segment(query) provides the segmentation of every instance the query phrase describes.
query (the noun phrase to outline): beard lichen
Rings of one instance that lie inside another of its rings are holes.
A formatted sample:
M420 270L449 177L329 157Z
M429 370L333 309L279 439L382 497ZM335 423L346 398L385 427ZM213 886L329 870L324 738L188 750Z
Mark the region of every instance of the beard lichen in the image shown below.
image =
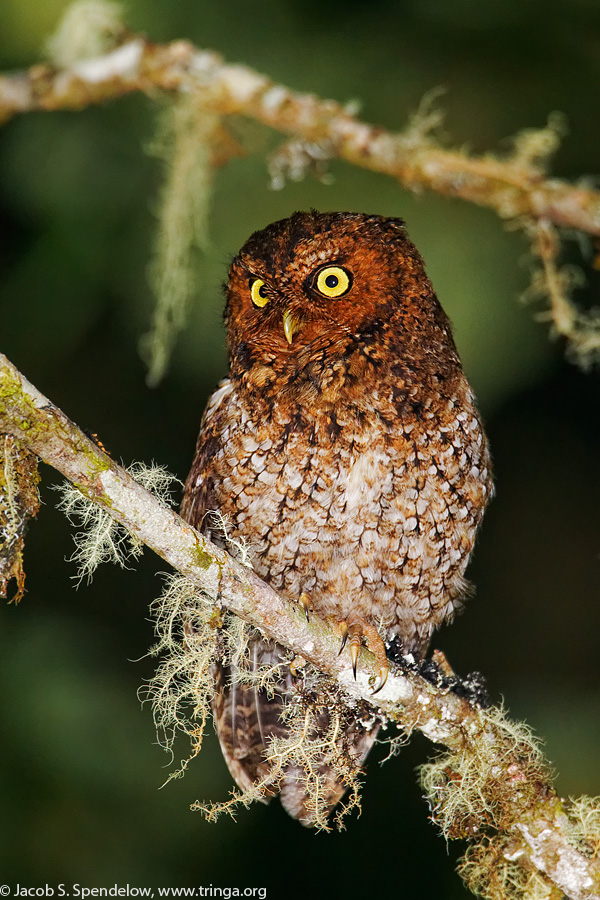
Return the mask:
M209 609L194 585L182 578L173 578L153 608L159 640L151 653L166 655L145 693L152 700L160 744L172 751L176 732L184 732L191 741L192 751L170 778L181 776L192 759L198 754L219 679L223 678L229 687L237 685L278 703L278 728L264 736L264 777L231 792L226 802L194 802L192 809L201 811L210 822L225 814L235 817L238 810L256 801L266 802L292 781L299 784L305 801L302 820L319 829L331 830L330 817L331 808L344 793L347 799L337 807L334 824L341 829L345 816L353 809L359 810L360 768L368 747L374 741L375 721L366 708L348 707L349 698L332 682L289 650L264 639L259 631L235 615ZM233 535L227 518L213 512L208 520L212 538L227 548L242 564L251 567L251 546ZM356 721L362 714L363 724Z
M567 809L570 825L570 841L581 853L590 858L596 858L600 853L600 797L591 797L584 795L579 798L571 798Z
M282 647L274 660L270 658L268 663L257 662L256 642L260 637L258 630L231 613L227 618L227 626L224 630L224 645L222 649L223 660L229 670L231 682L264 691L269 699L273 698L277 688L280 684L286 668L292 662L293 654Z
M252 549L251 545L243 535L235 534L231 526L229 517L218 511L212 511L207 514L207 518L211 533L211 538L215 543L220 544L226 547L228 553L236 559L241 564L248 568L252 568Z
M16 583L16 592L12 598L16 604L24 594L25 574L23 566L24 532L29 519L37 515L40 503L38 489L39 477L37 459L34 455L25 450L12 435L2 434L0 438L0 597L6 597L9 583L14 579Z
M306 813L302 820L318 830L330 831L332 827L330 815L333 802L345 795L345 799L336 806L332 824L339 830L345 829L345 817L354 810L360 815L361 759L357 759L351 736L356 727L356 711L350 711L340 689L309 666L307 674L313 683L310 687L293 694L284 710L283 718L288 727L287 737L273 737L270 742L267 757L278 782L291 773L301 783L306 796L304 802ZM369 715L369 726L376 727L373 719Z
M538 801L547 797L550 772L539 745L526 725L508 720L501 706L479 711L480 726L476 733L466 737L467 746L441 755L420 769L421 785L429 802L433 821L437 823L446 839L467 839L471 842L458 866L458 871L468 888L486 900L548 900L561 897L562 893L535 867L527 864L527 850L519 839L518 824L525 810L534 810Z
M475 894L485 900L563 900L564 893L554 885L537 869L524 865L521 858L522 852L516 849L506 835L485 836L479 841L470 845L458 865L458 872L467 887Z
M92 59L108 52L127 36L123 20L123 11L121 4L107 0L77 0L68 6L56 30L46 42L45 49L50 61L59 68L67 68L87 59Z
M151 655L165 654L155 675L142 691L143 698L151 701L160 744L171 753L177 733L182 732L190 739L192 749L189 757L181 761L179 768L169 776L169 780L182 775L190 761L199 753L210 710L213 688L212 666L217 648L218 631L222 624L220 613L207 602L195 584L183 576L167 576L164 592L151 606L158 641L150 650Z
M82 528L74 536L75 549L69 560L77 565L76 581L78 587L84 579L90 583L97 568L103 562L111 562L127 569L129 561L138 559L143 551L143 543L110 515L106 510L90 500L73 484L66 482L56 488L62 495L56 507L65 514L71 523ZM142 487L148 490L165 506L172 507L172 490L181 482L164 467L135 461L126 470Z
M157 299L151 331L142 340L140 350L148 365L148 384L155 387L165 374L176 337L185 325L188 305L197 292L196 254L208 246L208 217L215 165L225 141L220 117L205 104L202 91L183 92L163 110L158 119L155 137L147 151L162 160L165 170L165 180L158 212L158 230L149 275Z
M541 749L527 726L508 720L501 706L479 711L480 731L469 740L468 751L448 751L420 768L421 785L430 804L433 818L446 838L472 838L487 827L502 830L510 826L512 817L518 806L521 810L534 803L541 786L548 784L549 774Z

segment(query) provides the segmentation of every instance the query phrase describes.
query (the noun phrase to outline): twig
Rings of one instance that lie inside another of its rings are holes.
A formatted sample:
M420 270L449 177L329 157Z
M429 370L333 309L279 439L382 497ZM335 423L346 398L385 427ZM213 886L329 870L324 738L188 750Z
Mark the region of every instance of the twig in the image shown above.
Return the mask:
M500 786L485 808L492 827L503 830L504 858L547 880L550 890L557 888L574 900L600 899L600 861L591 854L585 840L574 846L575 827L554 791L543 765L532 766L533 746L527 742L525 728L511 727L497 709L493 716L454 694L435 687L416 673L391 674L383 690L374 697L371 690L377 673L375 659L363 650L356 681L349 660L338 654L339 636L333 627L313 616L308 624L302 609L281 598L249 570L218 549L138 483L20 374L4 355L0 354L0 433L10 434L29 450L67 477L85 496L99 505L177 570L199 586L209 603L227 608L338 681L350 697L368 701L379 714L399 723L407 731L418 729L435 742L451 749L451 759L472 758L471 767L477 766L485 755L494 785ZM478 794L484 796L489 787L477 785ZM450 773L452 761L441 770ZM447 774L450 782L460 776ZM527 782L528 792L521 790Z
M540 297L548 297L550 304L549 310L537 314L538 319L551 322L554 332L568 341L568 351L584 368L600 357L600 311L597 306L586 312L577 308L570 296L574 287L581 283L583 279L582 273L573 267L559 265L561 246L560 238L555 227L544 218L527 226L527 230L532 240L532 250L534 259L539 259L541 266L535 271L531 285L524 294L524 299Z
M166 45L154 44L141 37L130 38L113 51L59 70L47 65L36 65L26 71L0 77L0 124L15 115L38 110L76 110L138 91L197 92L204 106L220 115L240 114L255 119L280 132L326 148L328 155L395 178L412 191L427 189L492 208L503 218L545 219L555 224L600 236L600 192L587 187L544 176L540 160L532 152L522 152L525 141L517 139L514 154L502 159L489 155L469 156L464 152L441 148L418 118L404 133L394 133L361 121L339 103L292 90L247 67L225 63L217 53L196 49L190 42L178 41Z

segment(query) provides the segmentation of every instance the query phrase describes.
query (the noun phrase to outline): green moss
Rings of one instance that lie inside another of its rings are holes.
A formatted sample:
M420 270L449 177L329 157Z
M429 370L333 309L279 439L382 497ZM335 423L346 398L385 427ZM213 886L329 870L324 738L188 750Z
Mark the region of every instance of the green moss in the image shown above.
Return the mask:
M22 392L22 386L19 378L11 374L10 370L6 370L0 379L0 398L5 398L10 397L17 393Z
M20 378L9 369L0 370L0 416L5 416L12 420L17 427L23 432L40 429L40 425L36 421L37 410L32 400L23 389ZM21 412L25 408L25 415Z
M88 470L91 477L94 477L105 471L109 470L111 467L111 463L110 459L101 459L92 451L86 451ZM106 500L107 506L109 502L107 498L102 498Z
M194 564L200 568L204 570L208 569L215 561L213 557L208 553L200 547L197 547L194 556Z

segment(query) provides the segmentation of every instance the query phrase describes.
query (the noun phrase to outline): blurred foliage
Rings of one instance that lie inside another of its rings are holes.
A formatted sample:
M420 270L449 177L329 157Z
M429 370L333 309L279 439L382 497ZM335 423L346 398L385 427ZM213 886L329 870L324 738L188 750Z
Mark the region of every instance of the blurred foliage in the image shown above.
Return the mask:
M96 432L116 458L156 460L184 478L207 394L225 370L220 288L230 258L251 232L300 208L349 209L404 217L454 325L457 342L487 421L496 463L497 491L469 573L478 590L463 619L435 638L459 672L482 669L495 696L502 692L513 715L523 716L547 741L547 753L560 770L561 793L600 792L599 576L598 377L569 367L531 310L515 301L528 284L527 247L519 235L505 231L492 213L428 195L412 196L385 177L332 163L333 185L308 180L269 192L264 155L281 139L251 123L231 123L250 151L217 172L209 224L210 247L198 256L197 298L165 383L150 392L136 347L152 321L153 301L147 278L163 175L160 162L143 152L152 139L161 98L131 98L78 113L35 114L14 121L0 131L0 326L2 351L79 424ZM102 569L91 586L72 593L69 527L53 507L57 497L44 489L44 505L26 545L27 592L21 607L0 609L0 677L4 708L0 723L0 870L6 883L267 886L270 898L312 894L350 897L390 890L408 896L465 897L444 845L430 824L412 770L432 749L419 738L382 769L371 759L361 815L343 834L314 836L287 818L276 803L240 814L238 821L208 825L186 808L192 800L225 797L230 780L213 739L183 780L160 790L167 761L155 745L150 710L140 709L135 690L154 670L144 653L153 641L146 606L157 593L159 564L146 553L136 572ZM597 172L597 87L600 76L600 7L595 0L454 0L284 0L212 2L208 0L130 0L125 20L157 41L183 37L261 70L277 81L342 101L359 98L364 118L398 130L427 90L442 84L450 139L483 153L524 127L542 126L555 108L565 113L571 129L556 158L555 173L571 179ZM3 0L0 12L0 66L4 69L32 64L67 4L62 0ZM596 303L594 275L581 303ZM43 466L46 485L57 477Z

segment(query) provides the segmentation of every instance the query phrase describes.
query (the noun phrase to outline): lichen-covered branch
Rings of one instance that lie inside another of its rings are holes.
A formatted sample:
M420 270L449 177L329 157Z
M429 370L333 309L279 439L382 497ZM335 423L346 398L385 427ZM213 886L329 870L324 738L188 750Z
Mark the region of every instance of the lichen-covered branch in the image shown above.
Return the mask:
M443 149L431 135L431 123L437 119L418 114L404 133L394 133L362 121L341 104L294 91L245 66L225 63L217 53L198 49L184 40L161 46L139 36L124 38L117 48L95 58L74 63L63 69L38 64L26 71L0 77L0 123L16 115L38 110L76 110L138 91L196 92L202 105L221 116L240 114L254 119L282 133L321 148L318 156L337 157L355 165L390 175L412 190L426 189L493 208L502 218L543 218L555 224L600 236L600 193L590 187L544 176L544 162L557 143L552 137L553 128L524 132L515 139L513 152L502 159L491 155L469 156L463 151Z
M572 266L560 266L561 243L558 231L547 219L542 218L527 227L532 243L532 252L535 261L540 263L534 269L533 278L530 286L524 294L524 299L548 298L550 305L547 310L538 314L539 319L550 322L554 333L567 340L568 353L585 368L600 356L600 310L597 306L584 314L572 301L571 293L583 280L583 272Z
M597 857L597 815L590 815L591 804L580 801L579 812L570 811L556 795L545 762L526 728L509 722L499 709L484 710L451 691L437 687L416 672L394 672L378 695L371 693L377 672L374 658L364 649L355 680L349 659L339 653L339 635L333 627L313 616L308 623L303 610L278 596L246 567L215 546L140 485L31 384L0 353L0 434L7 434L71 481L78 489L199 588L209 607L228 609L338 682L352 704L359 699L409 733L416 728L449 752L424 768L422 779L434 816L447 836L471 839L472 843L462 868L467 882L490 897L527 895L508 891L507 885L542 885L548 897L565 894L574 900L600 898L600 861Z

